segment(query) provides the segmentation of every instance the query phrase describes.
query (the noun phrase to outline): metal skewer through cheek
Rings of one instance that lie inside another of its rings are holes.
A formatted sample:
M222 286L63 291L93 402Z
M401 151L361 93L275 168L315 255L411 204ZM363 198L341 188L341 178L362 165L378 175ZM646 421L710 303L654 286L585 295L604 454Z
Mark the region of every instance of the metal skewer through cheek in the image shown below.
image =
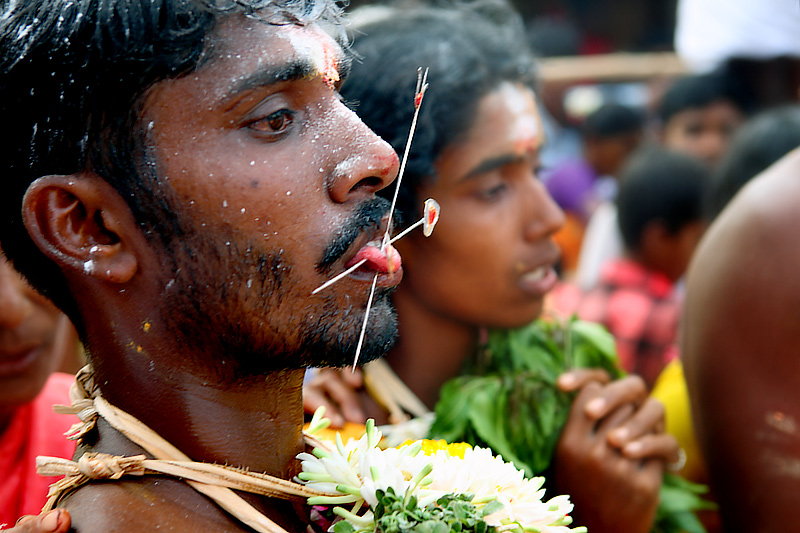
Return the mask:
M428 86L427 81L428 69L426 68L423 73L421 66L418 70L418 75L414 98L414 106L415 108L409 134L398 174L395 190L389 212L388 224L386 230L381 246L381 250L386 254L386 249L391 240L390 235L392 229L393 213L394 212L412 141L418 120L419 112L424 94ZM373 279L372 285L365 312L365 315L354 359L352 371L355 371L359 358L374 296L378 276L377 272Z
M366 263L367 259L363 259L358 262L324 283L313 291L311 294L315 294L330 286L353 272ZM419 220L398 234L389 241L389 244L393 244L400 239L405 236L413 230L424 224L425 218Z

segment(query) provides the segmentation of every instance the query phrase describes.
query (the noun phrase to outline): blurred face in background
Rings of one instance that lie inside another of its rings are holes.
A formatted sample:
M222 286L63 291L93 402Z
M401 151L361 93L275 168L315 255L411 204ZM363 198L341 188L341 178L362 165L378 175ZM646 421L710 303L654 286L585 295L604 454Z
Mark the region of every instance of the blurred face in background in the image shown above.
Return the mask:
M662 135L663 143L668 148L697 157L712 165L716 164L725 151L735 130L744 122L744 116L738 108L727 100L718 100L707 106L700 108L686 109L672 116L664 126Z
M13 268L4 258L0 255L0 431L5 424L10 413L18 406L33 400L40 392L51 373L59 368L67 353L75 350L74 338L71 333L72 327L67 318L48 300L35 291Z
M456 141L444 148L436 162L436 180L418 190L420 203L430 196L440 202L442 215L431 238L415 233L396 243L404 258L405 274L397 295L409 298L440 316L469 326L512 327L528 323L541 312L544 295L552 288L557 279L553 266L560 254L551 237L563 225L564 216L537 177L540 150L544 136L533 93L521 85L506 82L480 100L471 128Z

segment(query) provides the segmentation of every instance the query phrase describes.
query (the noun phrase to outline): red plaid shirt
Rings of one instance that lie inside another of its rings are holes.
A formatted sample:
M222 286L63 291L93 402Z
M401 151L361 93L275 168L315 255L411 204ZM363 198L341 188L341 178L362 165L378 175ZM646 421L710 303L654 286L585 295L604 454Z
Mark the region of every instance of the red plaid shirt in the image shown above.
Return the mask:
M598 285L593 289L584 293L572 285L562 285L555 290L552 296L552 305L556 311L568 315L576 313L580 319L604 324L616 339L621 365L626 371L641 375L651 388L665 365L677 355L675 345L681 309L681 302L672 282L663 274L646 270L641 264L621 258L610 263L603 269Z

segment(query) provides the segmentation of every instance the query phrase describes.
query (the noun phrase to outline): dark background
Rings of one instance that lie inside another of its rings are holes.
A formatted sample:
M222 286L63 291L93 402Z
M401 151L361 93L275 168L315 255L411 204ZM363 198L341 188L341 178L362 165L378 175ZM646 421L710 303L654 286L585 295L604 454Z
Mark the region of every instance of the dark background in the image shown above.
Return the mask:
M634 52L671 50L675 21L676 0L510 0L524 18L531 35L531 42L538 53L545 56L576 55L622 51ZM350 0L350 10L365 4L392 4L392 0Z

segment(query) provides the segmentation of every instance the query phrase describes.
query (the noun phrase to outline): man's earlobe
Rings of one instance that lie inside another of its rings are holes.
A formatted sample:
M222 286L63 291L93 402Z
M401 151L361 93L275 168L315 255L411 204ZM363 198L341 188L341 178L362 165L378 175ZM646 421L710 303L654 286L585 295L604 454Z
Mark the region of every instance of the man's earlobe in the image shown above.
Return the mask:
M125 283L133 277L138 267L137 257L132 248L131 231L137 227L128 206L111 186L101 178L93 174L81 173L67 176L52 175L39 178L30 185L23 200L23 217L26 228L32 239L45 254L66 270L72 270L99 279L114 283Z

